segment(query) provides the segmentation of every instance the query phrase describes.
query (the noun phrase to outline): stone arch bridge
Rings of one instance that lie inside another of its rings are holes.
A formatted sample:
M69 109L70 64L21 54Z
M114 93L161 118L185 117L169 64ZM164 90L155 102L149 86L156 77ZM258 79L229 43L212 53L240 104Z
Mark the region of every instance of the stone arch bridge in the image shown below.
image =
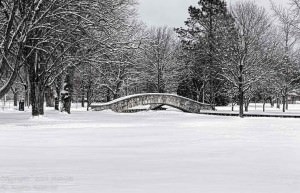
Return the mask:
M198 102L187 98L172 94L158 93L145 93L143 94L139 94L131 95L117 99L107 103L97 104L92 104L91 107L92 110L99 111L110 109L116 112L123 112L127 110L136 106L145 105L151 105L152 109L160 107L164 105L167 105L181 110L185 112L194 113L200 113L201 110L212 110L212 107L208 104Z

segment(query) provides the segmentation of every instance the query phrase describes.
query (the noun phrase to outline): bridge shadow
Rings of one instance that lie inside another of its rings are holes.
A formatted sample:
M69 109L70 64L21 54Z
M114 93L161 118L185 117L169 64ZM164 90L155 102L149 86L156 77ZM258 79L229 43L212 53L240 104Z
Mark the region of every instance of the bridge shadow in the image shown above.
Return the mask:
M152 107L150 106L149 110L165 110L169 109L165 107L165 106L174 108L183 112L189 112L184 109L174 106L167 104L153 104Z

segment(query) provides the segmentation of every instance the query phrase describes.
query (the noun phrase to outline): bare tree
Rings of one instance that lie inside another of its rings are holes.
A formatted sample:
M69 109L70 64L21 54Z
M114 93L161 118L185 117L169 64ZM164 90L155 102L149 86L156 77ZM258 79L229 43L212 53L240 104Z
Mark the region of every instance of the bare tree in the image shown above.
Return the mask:
M106 13L99 17L106 21L98 24L92 32L94 37L94 42L89 42L86 46L88 49L87 57L83 60L79 68L83 79L83 87L85 88L87 95L88 105L105 93L108 99L121 97L125 81L126 83L130 82L131 78L135 72L134 68L142 37L140 32L142 28L140 23L136 21L136 14L134 9L135 3L134 1L121 1L113 7L108 5L116 3L113 0L108 1L108 3L99 8L100 13Z
M23 56L24 42L26 41L27 35L26 24L27 26L28 18L26 17L19 17L19 12L21 4L18 0L11 1L7 1L3 0L4 1L0 1L0 78L5 79L5 83L3 85L0 89L0 98L2 98L11 88L18 76L19 69L21 68L24 63L26 56Z
M272 9L276 16L279 24L278 27L281 33L280 36L281 41L280 44L283 53L281 60L280 65L277 70L277 79L279 88L282 98L282 104L283 102L282 109L284 113L288 108L288 93L295 88L296 83L299 79L298 74L299 76L299 71L298 66L295 60L297 52L295 48L298 41L297 30L297 14L293 14L293 7L285 8L277 6L272 1ZM294 1L297 5L298 1Z
M238 89L239 101L240 108L239 111L239 116L243 117L244 96L246 91L255 83L265 77L269 73L274 60L273 60L277 50L277 43L274 38L272 39L271 29L272 24L265 10L259 7L252 2L241 2L236 4L233 10L233 15L235 20L237 32L237 40L232 42L232 49L233 54L226 58L223 68L223 77L230 82L231 82L234 87Z
M165 92L170 85L170 80L176 75L174 69L176 66L176 59L175 55L176 51L176 42L173 30L165 26L166 27L152 27L147 33L148 40L143 44L144 53L144 57L141 62L140 71L140 78L145 86L148 87L147 92L151 91L161 93Z

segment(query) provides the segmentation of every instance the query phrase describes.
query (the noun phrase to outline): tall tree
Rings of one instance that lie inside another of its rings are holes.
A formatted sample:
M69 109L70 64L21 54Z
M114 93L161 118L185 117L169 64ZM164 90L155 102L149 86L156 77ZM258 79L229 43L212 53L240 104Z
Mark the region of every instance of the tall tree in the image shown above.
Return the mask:
M117 98L124 94L124 84L130 84L132 79L136 73L134 67L137 63L137 56L140 50L139 48L142 37L140 31L143 31L141 23L136 21L136 13L134 9L135 5L135 1L130 0L120 1L107 0L106 4L98 8L98 11L104 15L99 16L98 20L106 22L100 22L91 32L94 38L94 42L87 42L84 46L88 48L87 56L82 62L80 66L80 73L82 78L82 82L87 94L88 106L95 100L102 100L103 95L105 95L107 99Z
M200 0L198 3L198 7L189 6L189 13L190 17L185 23L188 28L180 28L176 30L180 36L185 47L185 49L197 55L195 63L194 74L199 77L195 77L193 78L198 79L202 86L198 86L202 88L202 97L214 107L216 101L216 97L223 83L222 78L220 75L221 69L221 57L224 53L224 50L228 50L227 42L226 38L229 37L225 34L234 32L233 17L228 13L225 1L219 0Z
M9 1L7 0L2 0L0 3L0 79L6 80L0 89L0 98L2 98L11 88L18 76L19 69L21 68L24 63L26 56L24 57L22 52L24 48L24 42L26 41L27 35L26 25L29 20L28 17L19 17L19 15L21 8L22 3L18 0Z
M237 38L232 43L231 49L233 54L228 57L225 57L222 69L222 76L228 81L232 83L232 85L238 89L239 101L240 108L239 111L239 116L243 118L244 110L243 111L244 103L244 97L249 88L258 81L267 76L273 68L275 57L279 56L277 51L278 43L271 32L272 32L272 24L265 10L252 2L238 2L233 9L233 14L235 21L235 26L237 30Z
M163 27L153 27L148 31L147 40L143 43L144 54L143 52L144 57L142 59L140 68L140 74L139 78L141 79L144 86L148 87L147 92L155 92L162 93L167 91L171 92L171 79L175 76L176 60L175 54L176 50L176 42L173 30L165 26Z
M280 33L280 46L283 54L281 59L280 64L277 69L277 81L279 88L281 92L283 104L282 107L284 113L288 108L288 93L293 90L299 81L299 72L298 65L295 60L296 56L297 58L296 45L298 41L297 30L296 24L297 26L297 15L293 14L292 8L284 8L277 6L272 1L272 9L276 16L278 20L278 26Z

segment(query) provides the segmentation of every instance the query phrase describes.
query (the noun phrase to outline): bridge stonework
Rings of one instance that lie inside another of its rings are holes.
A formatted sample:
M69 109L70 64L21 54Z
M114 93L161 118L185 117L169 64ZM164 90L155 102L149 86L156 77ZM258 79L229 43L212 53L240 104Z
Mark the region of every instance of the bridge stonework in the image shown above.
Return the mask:
M100 111L110 109L116 112L122 112L136 106L145 105L152 105L154 104L159 106L166 105L179 109L185 112L196 113L200 113L201 110L212 110L212 107L208 104L202 103L183 97L177 95L160 93L146 93L144 94L140 94L128 96L118 99L115 100L107 103L91 105L91 109L96 111Z

